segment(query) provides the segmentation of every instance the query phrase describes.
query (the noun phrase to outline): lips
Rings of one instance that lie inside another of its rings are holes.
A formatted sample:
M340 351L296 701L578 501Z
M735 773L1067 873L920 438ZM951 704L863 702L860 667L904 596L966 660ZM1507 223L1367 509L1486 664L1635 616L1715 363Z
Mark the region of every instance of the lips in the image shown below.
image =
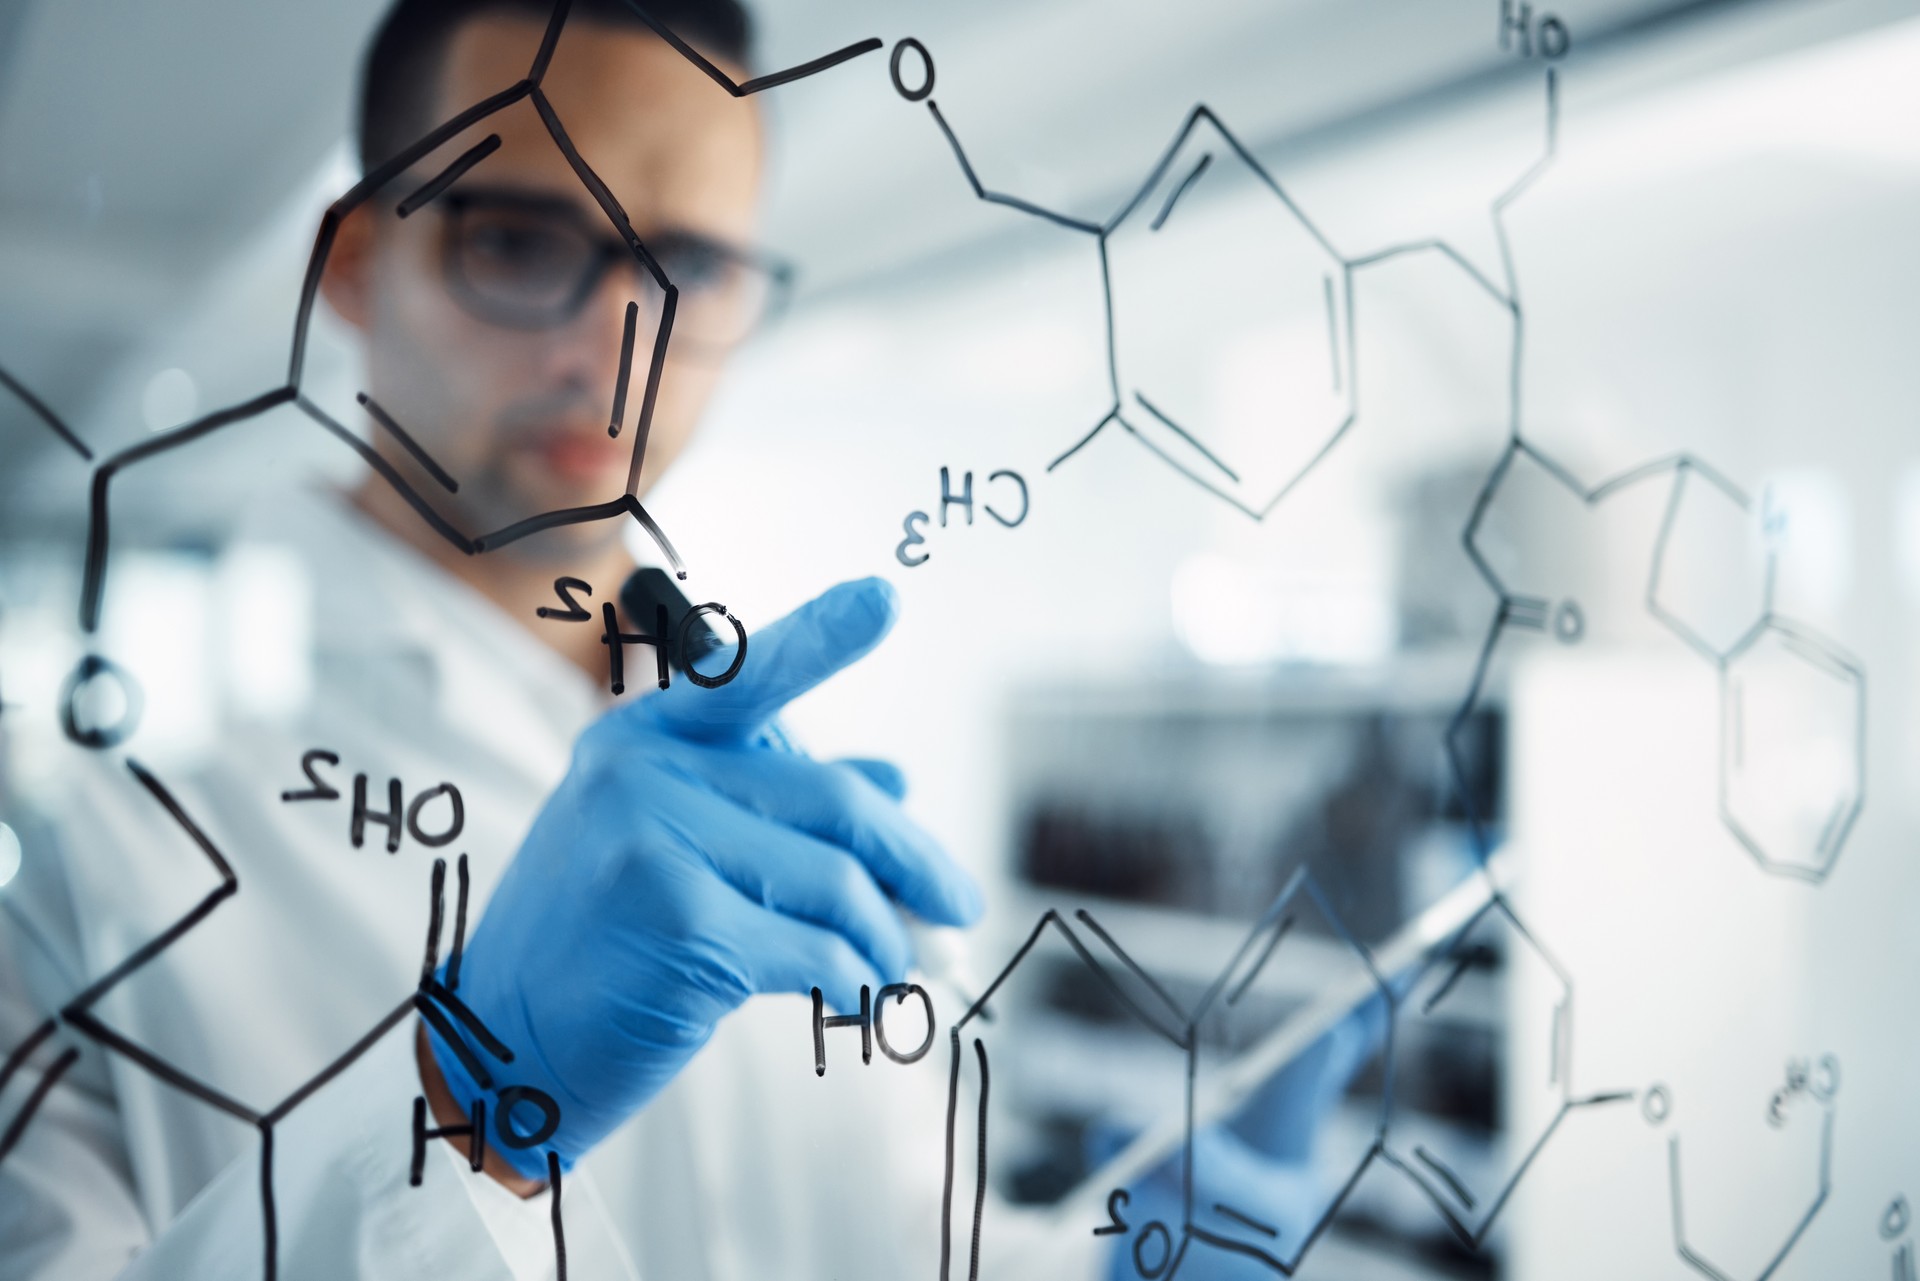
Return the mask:
M601 428L594 432L558 431L544 434L530 446L549 472L558 478L571 483L586 483L595 480L616 467L620 458L619 445Z

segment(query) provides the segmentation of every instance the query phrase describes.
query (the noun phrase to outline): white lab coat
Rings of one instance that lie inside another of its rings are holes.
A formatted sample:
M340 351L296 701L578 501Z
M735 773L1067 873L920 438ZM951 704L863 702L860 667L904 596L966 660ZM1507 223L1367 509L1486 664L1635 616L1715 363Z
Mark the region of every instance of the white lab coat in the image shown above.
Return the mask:
M356 1041L413 989L422 959L432 858L470 856L474 918L569 757L572 737L606 706L605 694L512 619L332 497L308 494L277 504L243 536L294 548L313 576L315 697L297 725L226 725L215 753L189 770L148 762L234 867L239 893L101 1002L95 1012L120 1033L253 1109L265 1112ZM801 998L758 998L730 1018L679 1078L562 1184L570 1278L733 1279L937 1276L947 1060L939 1051L910 1067L859 1064L857 1038L830 1034L828 1075L813 1073L810 1009ZM0 1097L0 1133L60 1048L80 1045L80 1063L53 1091L0 1172L0 1281L121 1277L255 1280L264 1272L259 1133L63 1027ZM415 1020L411 1014L361 1059L273 1127L273 1165L280 1278L527 1280L555 1273L549 1196L521 1202L469 1168L450 1143L430 1143L423 1187L409 1187ZM8 812L26 844L22 873L0 896L0 1053L80 990L171 924L218 882L207 861L128 772L121 757L142 755L137 735L120 751L73 753L44 825ZM353 777L364 772L375 809L396 776L409 797L444 780L461 788L467 824L456 845L433 851L408 838L390 855L377 825L357 850L348 842ZM1066 1278L1095 1271L1094 1252L1078 1239L1039 1246L1014 1211L993 1205L989 1243L1020 1258L1018 1272ZM282 803L281 791L306 787L299 758L312 747L337 752L339 801ZM957 1275L965 1275L970 1197L956 1195Z

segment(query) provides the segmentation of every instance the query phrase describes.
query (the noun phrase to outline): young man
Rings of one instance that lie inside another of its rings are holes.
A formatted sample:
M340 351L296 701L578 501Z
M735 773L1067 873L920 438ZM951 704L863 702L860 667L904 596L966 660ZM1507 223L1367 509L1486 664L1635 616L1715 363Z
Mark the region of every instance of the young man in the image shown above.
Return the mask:
M185 811L232 865L240 890L95 1008L103 1023L226 1098L264 1115L345 1051L418 983L432 858L464 859L474 892L457 998L513 1056L487 1060L410 1020L272 1126L272 1137L91 1043L0 1168L0 1277L259 1277L268 1248L262 1194L270 1168L279 1277L545 1277L556 1266L548 1171L595 1157L563 1186L570 1276L895 1276L929 1267L939 1238L941 1074L812 1072L810 988L844 1011L906 973L912 957L902 914L956 926L978 917L978 888L898 806L898 775L880 763L823 764L770 746L764 733L779 707L879 643L896 607L883 582L845 584L755 637L739 677L715 690L690 684L609 709L601 627L539 622L559 575L584 579L607 601L632 569L619 520L563 526L482 555L462 555L376 476L351 495L281 501L244 535L294 549L315 588L315 699L295 726L233 723L198 769L160 770ZM375 432L390 463L459 527L476 533L622 494L661 295L525 100L448 141L344 220L322 279L326 302L365 339L366 396L460 484L447 494L392 431ZM576 0L543 86L553 110L681 293L638 492L642 495L690 439L729 345L750 329L769 282L749 250L762 153L757 108L722 92L617 0ZM0 981L0 1044L7 1048L207 893L208 863L115 759L84 756L8 897ZM526 74L548 23L546 0L397 0L366 57L360 141L368 169ZM748 21L732 0L682 0L649 10L744 80ZM474 1104L538 1143L515 1149L492 1131L483 1175L468 1169L468 1137L431 1141L419 1187L412 1186L414 1098L444 1127L466 1122ZM457 846L428 845L455 823L443 798L419 823L381 822L390 778L410 797L450 782L464 798ZM433 200L400 216L402 199L489 135L500 143ZM630 303L635 304L635 375L619 440L608 429ZM337 764L340 802L296 800L304 758Z

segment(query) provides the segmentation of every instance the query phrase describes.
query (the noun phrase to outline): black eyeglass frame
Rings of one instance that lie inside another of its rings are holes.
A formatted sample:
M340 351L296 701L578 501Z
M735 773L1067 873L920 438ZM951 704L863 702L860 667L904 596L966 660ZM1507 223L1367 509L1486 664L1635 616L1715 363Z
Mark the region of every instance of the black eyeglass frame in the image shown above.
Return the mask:
M446 192L435 203L449 224L441 246L442 273L450 294L461 308L485 323L530 333L560 327L574 319L614 267L626 261L639 267L646 281L643 287L658 290L658 284L636 251L621 238L597 232L591 217L570 201L531 193L467 189ZM468 209L508 208L569 221L597 250L570 294L547 318L534 320L489 300L468 281L460 261L460 239L455 225ZM768 295L760 313L739 337L725 342L707 342L677 334L669 337L670 348L711 355L725 354L780 317L789 304L798 273L794 263L762 250L737 245L700 233L672 229L644 239L651 251L653 244L688 243L766 278Z

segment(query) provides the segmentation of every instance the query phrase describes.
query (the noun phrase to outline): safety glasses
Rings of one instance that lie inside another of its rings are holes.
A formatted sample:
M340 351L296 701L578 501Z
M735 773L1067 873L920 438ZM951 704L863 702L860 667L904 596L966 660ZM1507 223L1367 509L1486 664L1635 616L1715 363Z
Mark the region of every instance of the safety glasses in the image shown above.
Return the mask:
M447 193L437 204L445 219L443 263L448 290L466 312L488 323L524 331L562 326L576 317L610 272L623 267L634 274L640 307L658 322L665 293L629 247L569 201L525 193L473 190ZM678 292L671 346L676 353L715 355L736 347L784 306L792 286L793 268L784 262L694 232L666 231L645 237L644 244Z

